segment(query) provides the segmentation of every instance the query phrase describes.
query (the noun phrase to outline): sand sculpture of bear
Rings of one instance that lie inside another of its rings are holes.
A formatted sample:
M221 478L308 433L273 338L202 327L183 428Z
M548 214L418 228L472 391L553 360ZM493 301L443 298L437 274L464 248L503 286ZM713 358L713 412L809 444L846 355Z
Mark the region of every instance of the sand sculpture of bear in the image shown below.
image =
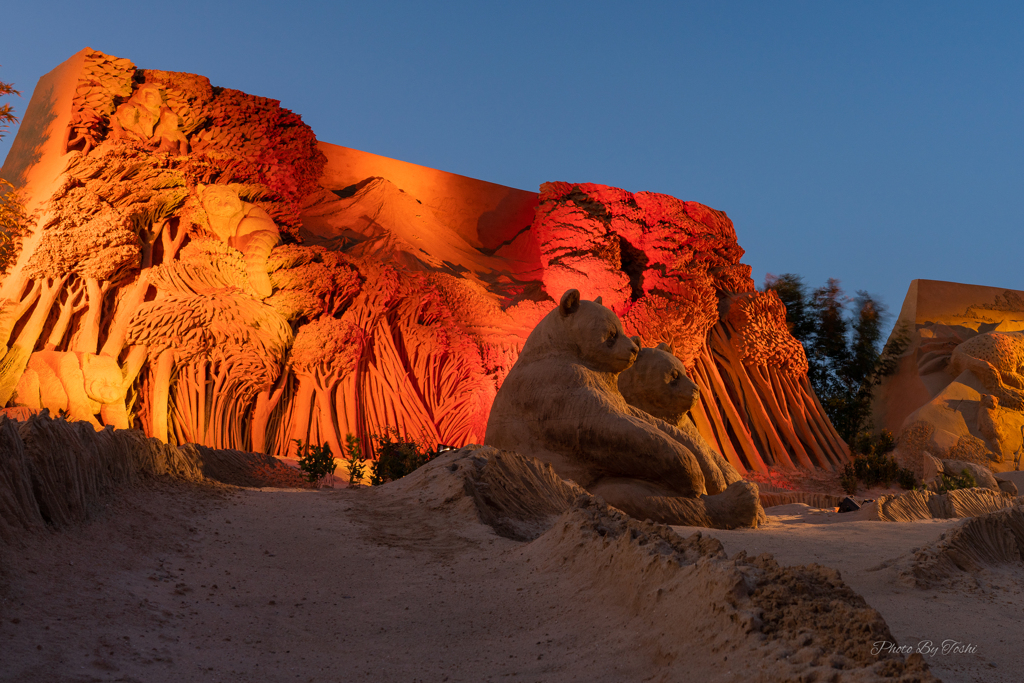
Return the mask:
M581 301L577 290L566 291L557 307L546 316L530 334L519 357L498 392L489 415L485 444L548 461L561 476L571 480L635 517L672 524L730 528L756 526L761 511L756 486L744 480L727 481L725 472L706 478L699 457L685 445L690 438L676 427L628 404L617 388L618 375L635 361L639 346L626 336L616 315L598 301Z
M132 371L127 379L116 359L108 356L79 352L61 352L49 350L33 353L17 386L14 403L38 411L47 408L55 412L66 411L70 419L89 422L97 431L103 427L95 416L100 413L104 423L120 428L129 428L129 422L124 400L136 374Z
M716 482L723 481L727 485L743 479L734 467L703 438L687 414L699 398L699 388L688 376L684 365L674 354L672 345L662 343L654 348L641 348L634 363L619 375L617 383L620 392L630 405L666 422L681 431L686 437L682 442L697 458L705 478L708 493L715 493L725 488ZM633 340L639 345L638 337Z

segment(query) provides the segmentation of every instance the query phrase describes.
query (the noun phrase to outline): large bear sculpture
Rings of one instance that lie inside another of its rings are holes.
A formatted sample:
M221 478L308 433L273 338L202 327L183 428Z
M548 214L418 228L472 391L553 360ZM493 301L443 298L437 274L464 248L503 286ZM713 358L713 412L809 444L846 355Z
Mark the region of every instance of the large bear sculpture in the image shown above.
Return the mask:
M692 448L692 435L627 403L617 387L618 375L634 363L640 348L624 333L620 319L598 301L581 301L578 290L569 290L530 334L519 357L496 395L488 421L485 444L549 462L559 475L578 484L635 517L669 524L725 528L754 527L762 516L756 485L741 479L732 466L723 467L698 448Z

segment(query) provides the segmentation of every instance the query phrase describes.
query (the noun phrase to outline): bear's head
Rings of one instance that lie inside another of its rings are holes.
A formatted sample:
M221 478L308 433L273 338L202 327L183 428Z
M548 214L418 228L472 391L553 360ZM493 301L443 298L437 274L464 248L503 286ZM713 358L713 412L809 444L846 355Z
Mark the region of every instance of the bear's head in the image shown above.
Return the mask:
M683 363L674 356L672 346L662 343L657 348L641 348L634 364L619 375L618 384L620 392L629 404L675 425L699 398L699 387L688 378Z
M532 357L554 355L563 355L597 372L620 373L633 363L639 348L624 332L621 322L613 311L603 306L599 297L594 301L581 301L578 290L570 289L562 297L558 307L545 316L530 335L520 356L520 360L528 360Z

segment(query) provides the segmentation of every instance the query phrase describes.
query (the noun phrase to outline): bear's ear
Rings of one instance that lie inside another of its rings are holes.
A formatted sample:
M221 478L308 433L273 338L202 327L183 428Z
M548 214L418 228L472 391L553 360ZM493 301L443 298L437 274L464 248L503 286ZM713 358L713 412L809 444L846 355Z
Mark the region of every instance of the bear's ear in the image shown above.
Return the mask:
M573 314L578 310L580 302L580 292L576 289L569 289L562 296L559 306L560 311L563 316L567 316Z
M639 336L632 336L631 341L639 348L637 349L642 348L641 340Z
M674 354L674 349L672 345L664 342L658 344L657 348L660 350L666 351L671 354Z
M602 298L600 295L593 300L595 304L602 304Z

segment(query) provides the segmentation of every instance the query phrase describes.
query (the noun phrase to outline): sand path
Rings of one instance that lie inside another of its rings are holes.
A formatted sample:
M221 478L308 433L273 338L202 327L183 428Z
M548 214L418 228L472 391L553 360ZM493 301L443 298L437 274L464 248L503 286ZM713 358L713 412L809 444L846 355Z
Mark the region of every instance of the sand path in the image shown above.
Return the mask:
M110 497L87 525L26 539L25 547L4 552L0 599L0 681L565 681L661 680L639 634L604 628L603 605L585 599L572 577L534 570L522 557L522 546L463 516L429 511L413 497L384 490L250 490L160 482ZM892 570L869 571L870 567L933 539L952 522L889 524L874 522L822 523L824 516L801 513L774 517L772 525L759 531L713 532L729 551L772 552L784 564L816 562L839 568L850 585L881 611L902 644L953 638L979 644L979 654L929 658L936 672L947 681L1015 681L1024 602L1015 575L989 575L974 588L921 591L896 584Z
M580 605L568 598L576 591L564 580L534 573L518 556L521 544L496 536L489 527L425 510L415 501L376 490L242 490L161 483L113 497L88 525L27 540L27 547L6 554L0 629L0 681L36 682L91 681L612 681L639 680L638 668L650 664L634 651L634 638L600 628L600 605Z

